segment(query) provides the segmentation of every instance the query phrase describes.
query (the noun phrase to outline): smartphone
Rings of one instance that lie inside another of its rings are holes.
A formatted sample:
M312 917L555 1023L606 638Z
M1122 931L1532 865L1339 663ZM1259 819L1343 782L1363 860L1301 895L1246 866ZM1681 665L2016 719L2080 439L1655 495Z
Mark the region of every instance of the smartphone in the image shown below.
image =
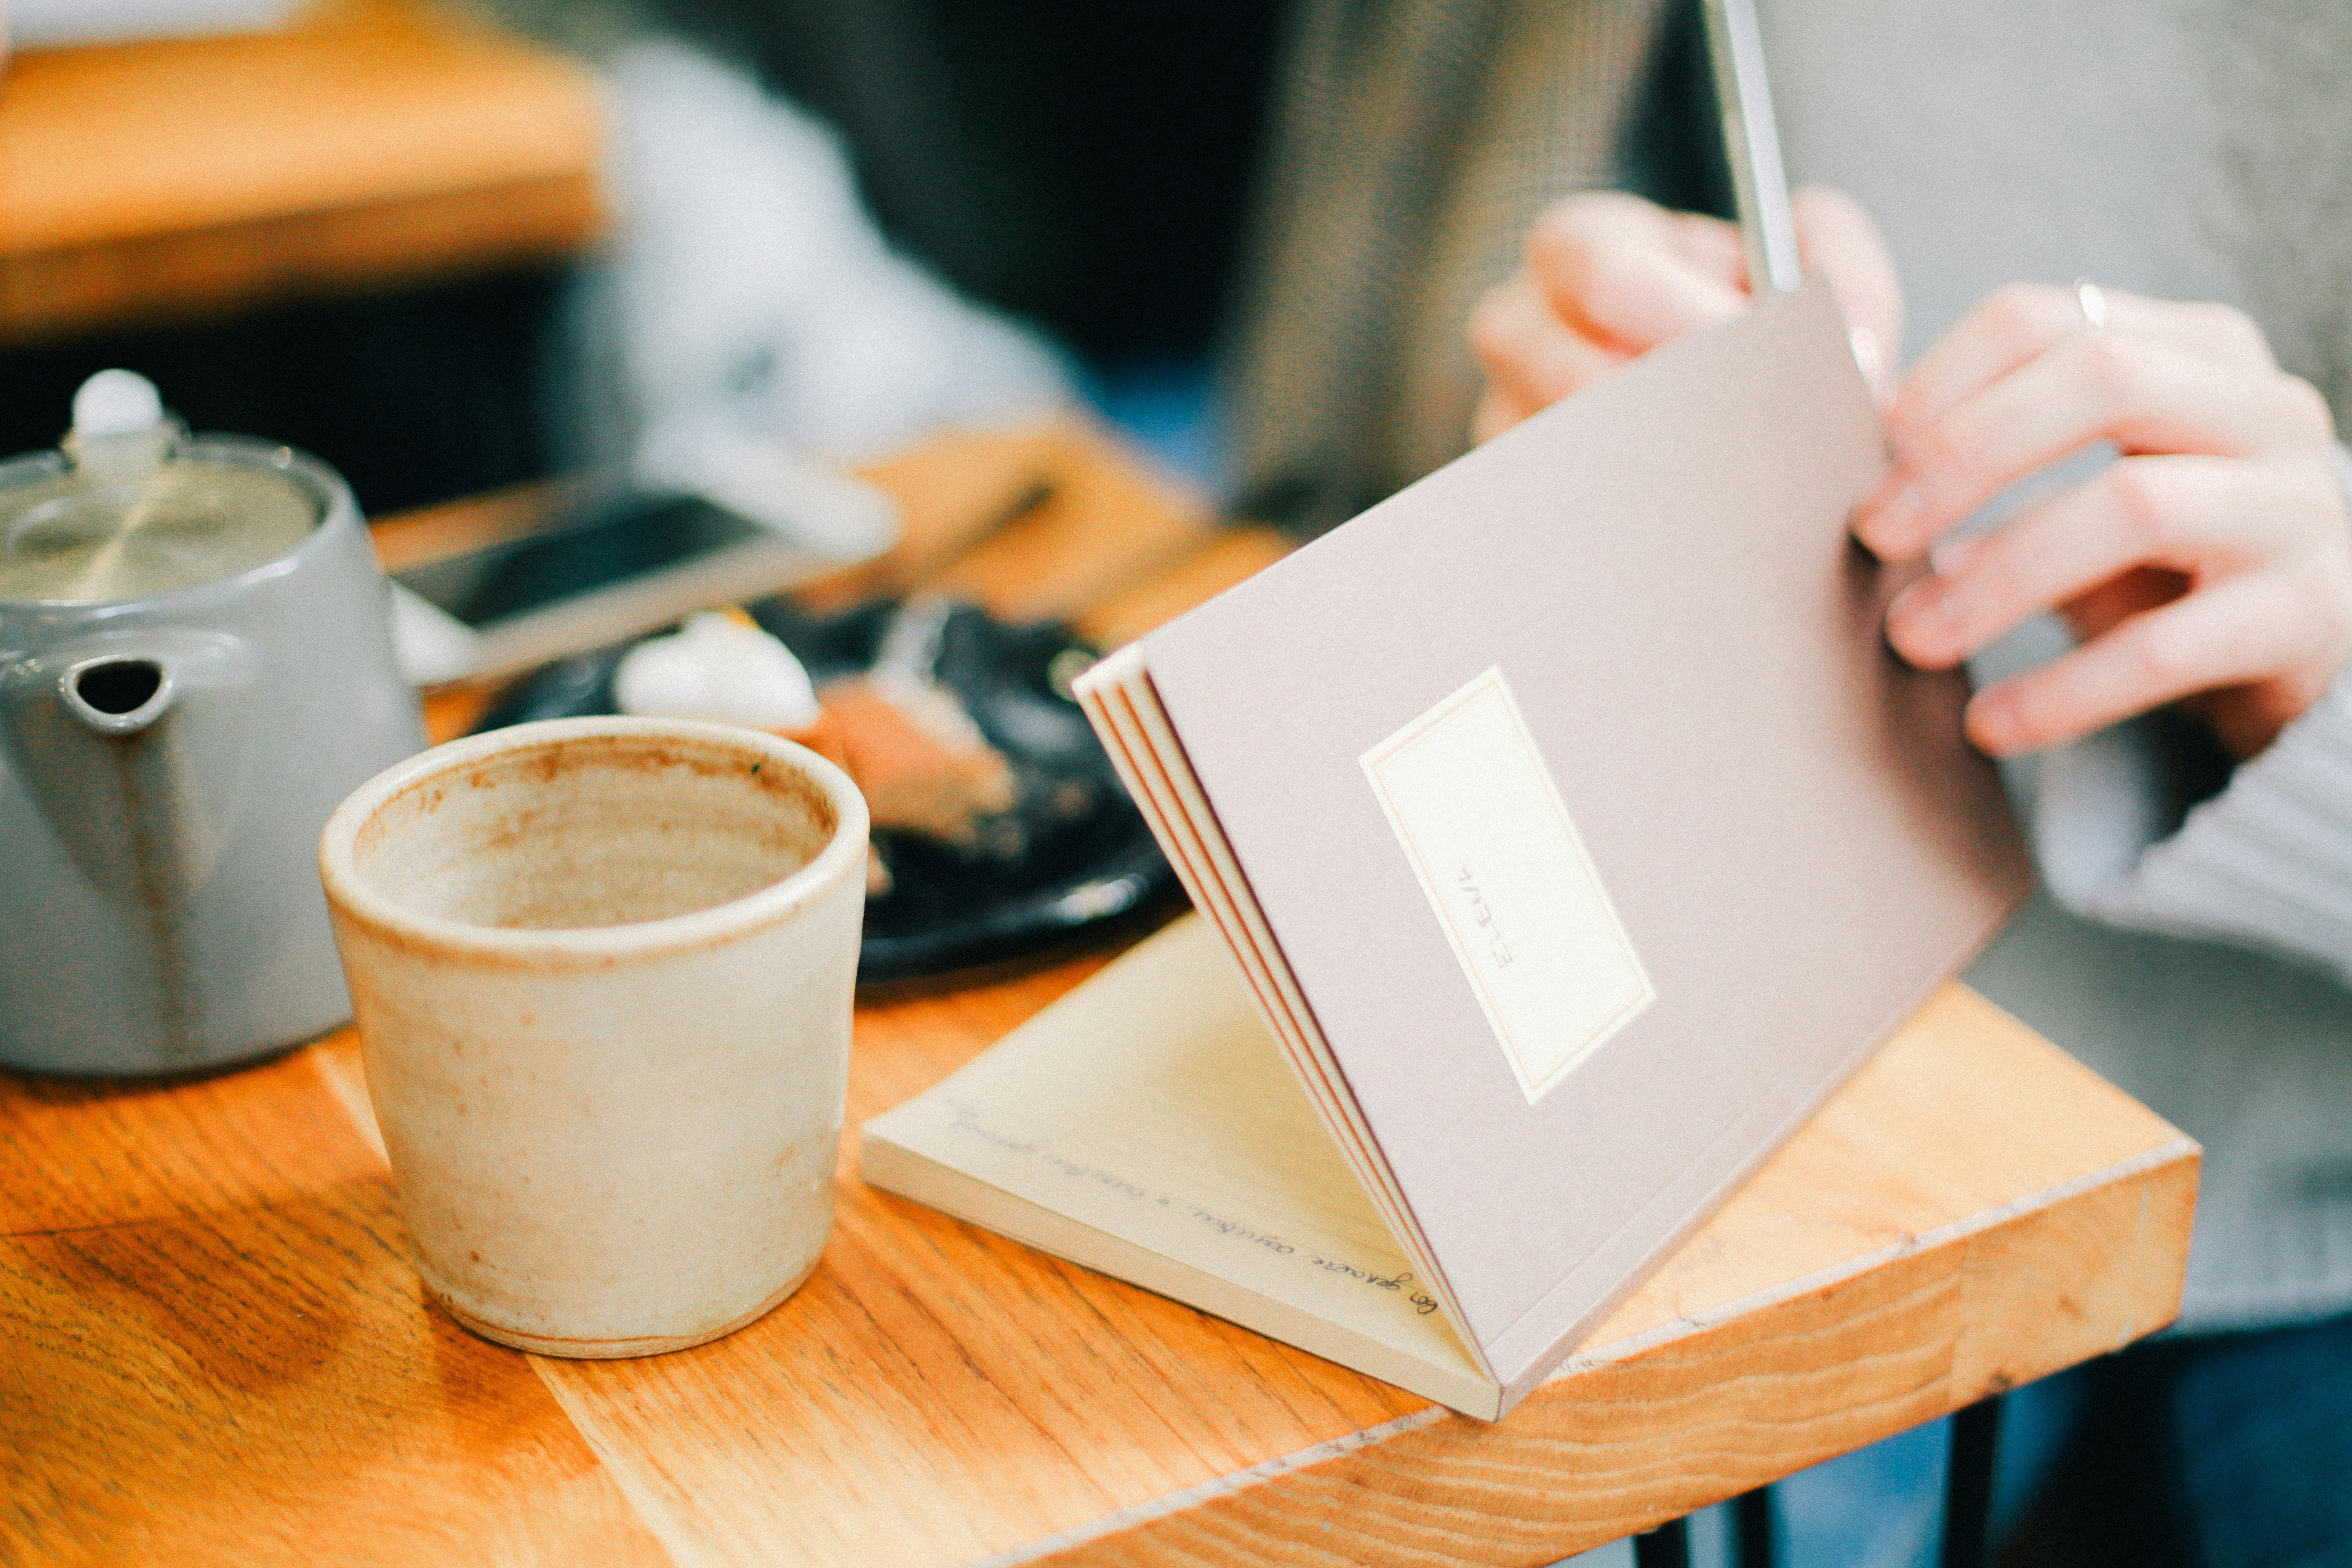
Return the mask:
M415 685L501 675L656 628L694 611L769 595L871 553L869 547L844 554L811 542L811 531L787 531L772 521L756 520L702 493L632 493L612 498L575 516L508 542L408 567L394 574L394 628L404 668Z

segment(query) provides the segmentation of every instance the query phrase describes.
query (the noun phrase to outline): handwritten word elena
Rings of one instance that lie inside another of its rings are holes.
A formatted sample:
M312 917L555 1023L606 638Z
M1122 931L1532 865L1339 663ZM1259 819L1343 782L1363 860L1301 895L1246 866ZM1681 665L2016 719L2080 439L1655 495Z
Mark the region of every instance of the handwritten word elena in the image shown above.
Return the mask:
M1457 891L1464 899L1479 936L1486 942L1488 953L1497 969L1509 967L1515 962L1511 950L1497 926L1493 909L1481 891L1474 868L1465 863L1457 879Z

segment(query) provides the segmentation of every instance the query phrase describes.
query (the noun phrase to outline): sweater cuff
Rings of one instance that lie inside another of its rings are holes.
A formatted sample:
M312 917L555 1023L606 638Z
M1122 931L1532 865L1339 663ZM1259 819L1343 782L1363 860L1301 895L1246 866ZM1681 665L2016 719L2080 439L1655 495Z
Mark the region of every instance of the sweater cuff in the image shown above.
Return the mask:
M2103 885L2055 889L2080 912L2113 923L2185 936L2220 938L2323 965L2352 980L2352 673L2347 673L2260 755L2237 768L2223 793L2190 810L2176 833L2147 848L2127 873Z
M2029 826L2037 861L2056 900L2078 916L2179 936L2221 940L2320 965L2352 982L2352 669L2257 757L2235 769L2222 791L2182 815L2177 736L2166 736L2159 715L2143 716L2062 748L2003 764L2011 791ZM2071 641L2051 621L2024 628L1987 660L1971 662L1980 684L2056 657ZM2337 464L2352 500L2352 453L2338 444Z

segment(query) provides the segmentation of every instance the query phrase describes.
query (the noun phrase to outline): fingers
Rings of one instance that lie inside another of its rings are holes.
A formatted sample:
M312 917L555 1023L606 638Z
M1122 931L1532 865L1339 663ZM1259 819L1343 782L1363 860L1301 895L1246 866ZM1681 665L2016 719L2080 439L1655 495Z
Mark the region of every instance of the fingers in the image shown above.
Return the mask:
M2326 406L2307 384L2281 375L2218 365L2153 338L2104 331L2066 339L1959 401L1926 427L1889 426L1897 460L1877 490L1856 510L1853 531L1882 560L1908 560L2010 484L2103 437L2129 453L2180 453L2250 458L2309 447L2329 429Z
M1745 305L1744 269L1736 232L1717 219L1672 212L1620 193L1585 193L1555 205L1531 227L1521 268L1479 300L1468 326L1469 345L1486 379L1473 421L1473 439L1481 442L1619 367L1650 348L1739 311Z
M1474 407L1470 439L1473 447L1483 445L1529 416L1534 410L1522 411L1515 405L1505 402L1490 385L1481 392Z
M2086 642L2072 654L1980 693L1969 708L1969 734L1987 750L2004 754L2061 742L2183 698L2236 756L2259 751L2352 660L2352 545L2327 406L2309 384L2281 373L2256 327L2238 310L2106 292L2104 324L2092 331L2073 289L2020 286L1990 296L1919 361L1887 412L1895 464L1854 515L1855 534L1885 560L1930 553L1935 574L1906 591L1888 610L1887 639L1909 661L1948 668L2043 610L2062 609ZM1937 545L1937 538L2017 480L2102 439L2126 454L2093 479L2033 506L1995 534Z
M1927 352L1906 376L1899 395L1888 413L1889 430L1898 447L1912 442L1960 403L2057 346L2092 335L2074 289L2042 285L2012 285L1990 294ZM2275 374L2277 365L2259 328L2240 310L2211 303L2177 303L2112 289L2103 291L2107 315L2104 336L2158 342L2199 360L2255 374Z
M1741 313L1749 302L1746 264L1738 229L1718 218L1665 209L1620 192L1579 194L1549 208L1529 230L1520 269L1480 300L1469 326L1470 343L1487 382L1474 420L1474 438L1483 440L1652 349ZM1847 314L1857 359L1884 398L1903 310L1893 267L1873 224L1851 197L1811 187L1794 197L1801 248L1809 265L1827 274Z
M1807 269L1827 276L1847 321L1856 361L1882 405L1890 398L1895 388L1895 358L1901 340L1904 309L1895 267L1874 224L1858 203L1842 192L1825 187L1805 187L1793 194L1792 203L1801 257Z
M1554 314L1593 342L1629 357L1734 316L1746 309L1745 267L1736 229L1716 218L1667 211L1647 201L1616 193L1589 193L1555 205L1530 229L1526 266Z
M2315 490L2308 468L2266 465L2250 468L2204 457L2139 457L2115 463L2094 479L2035 506L1997 531L1936 550L1936 574L1912 585L1889 607L1888 639L1911 664L1927 668L1947 668L1975 654L2036 614L2090 596L2137 568L2154 566L2204 582L2248 570L2292 549L2296 534L2324 521L2329 497Z
M1993 755L2008 755L2063 742L2177 699L2218 689L2260 687L2284 679L2317 689L2297 674L2315 637L2341 637L2333 609L2292 574L2266 571L2210 585L2158 609L2137 616L2070 654L1980 692L1969 706L1967 724L1970 740ZM2252 750L2268 738L2256 736Z
M1474 310L1468 331L1470 346L1488 383L1474 427L1474 439L1483 441L1622 365L1628 357L1583 337L1550 310L1533 279L1523 271L1489 292Z
M2084 334L2087 327L2073 293L2048 287L2020 285L1999 289L1979 303L1924 353L1908 373L1887 415L1890 440L1915 446L1955 406L2068 339ZM2119 293L2108 296L2110 312L2129 312L2128 297Z

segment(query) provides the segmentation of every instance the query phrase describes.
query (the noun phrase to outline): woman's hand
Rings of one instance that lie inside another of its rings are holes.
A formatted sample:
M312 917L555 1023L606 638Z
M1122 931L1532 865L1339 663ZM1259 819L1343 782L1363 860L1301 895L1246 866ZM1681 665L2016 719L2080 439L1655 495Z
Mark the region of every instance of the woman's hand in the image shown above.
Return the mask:
M1907 590L1889 613L1889 641L1921 668L1949 668L2041 611L2061 609L2085 642L2077 651L1979 693L1969 710L1971 738L1997 755L2056 744L2180 699L2242 759L2261 751L2352 661L2352 535L2327 408L2311 386L2279 371L2257 327L2236 310L2107 294L2108 323L2091 332L2072 290L2021 286L1997 292L1965 318L1905 379L1886 415L1896 467L1854 517L1857 536L1884 560L1912 561L2001 489L2058 458L2104 437L2125 455L2097 477L2032 507L1995 533L1934 550L1935 574ZM1530 229L1520 270L1482 300L1470 322L1471 345L1486 375L1473 433L1482 441L1664 342L1738 313L1748 304L1744 257L1733 226L1614 193L1587 193L1557 204ZM1794 198L1805 264L1830 276L1853 331L1857 357L1884 397L1903 311L1893 269L1867 215L1839 192L1809 188Z
M1889 613L1888 639L1910 663L1933 669L1955 665L2035 614L2060 609L2085 641L2076 651L1978 693L1969 710L1969 736L1987 752L2009 755L2062 742L2184 697L2240 760L2260 752L2352 661L2352 536L2328 407L2310 384L2280 372L2258 328L2237 310L2106 293L2106 324L2093 331L2073 289L2019 285L1990 295L1937 344L1906 377L1886 417L1896 465L1853 520L1859 539L1885 561L1929 558L1935 573L1903 593ZM1936 545L1937 538L2014 480L2104 437L2124 455L2096 476L2033 505L1991 534Z
M1716 217L1671 211L1620 192L1595 192L1570 196L1547 210L1529 230L1520 269L1481 299L1469 325L1470 343L1486 376L1472 437L1480 443L1662 343L1741 312L1749 301L1746 265L1738 228ZM1810 188L1796 193L1793 203L1801 255L1808 269L1827 273L1850 324L1858 361L1884 396L1901 329L1902 303L1893 268L1872 222L1854 201L1833 189Z

